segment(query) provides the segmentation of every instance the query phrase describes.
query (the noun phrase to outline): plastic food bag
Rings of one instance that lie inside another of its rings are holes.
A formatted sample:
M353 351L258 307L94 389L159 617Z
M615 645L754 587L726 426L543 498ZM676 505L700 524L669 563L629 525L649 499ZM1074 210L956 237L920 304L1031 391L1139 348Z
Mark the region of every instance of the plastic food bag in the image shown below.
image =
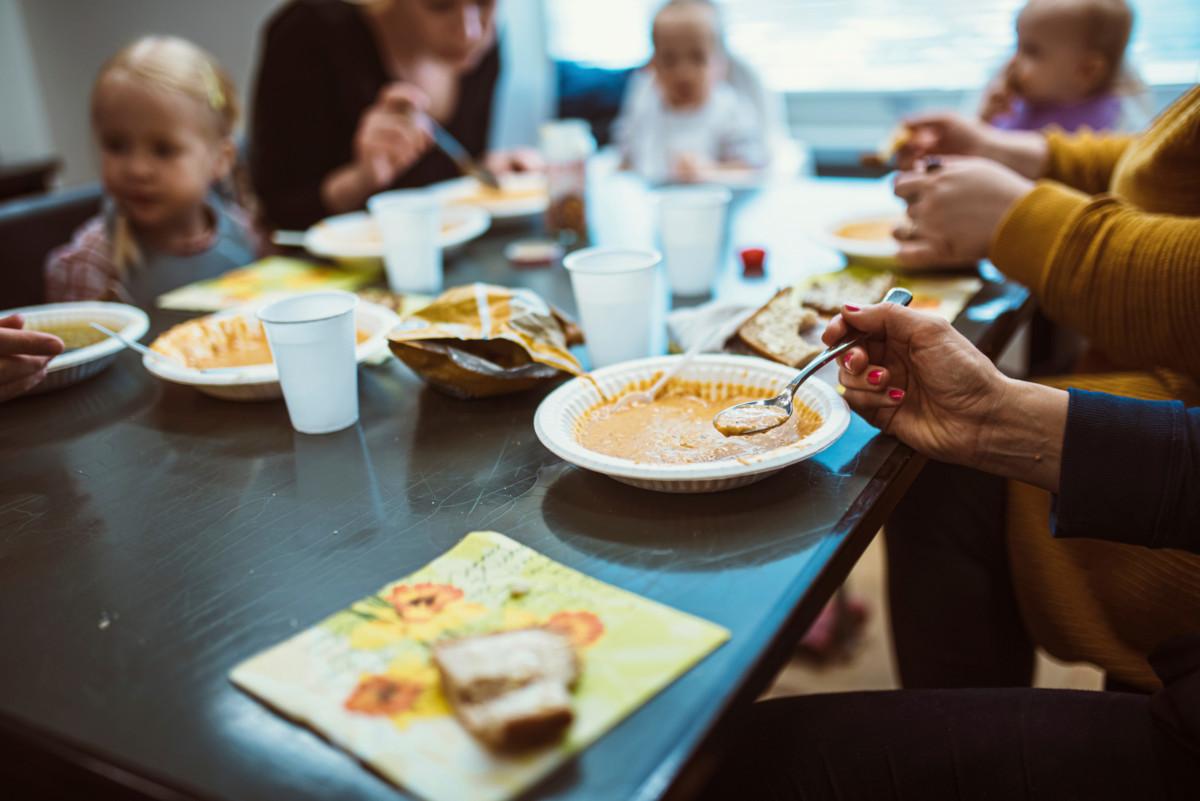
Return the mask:
M581 376L583 368L569 351L569 346L583 341L577 326L550 307L533 291L478 283L449 289L426 307L402 319L389 336L389 346L395 355L432 386L459 398L485 397L523 391L562 377L563 373Z

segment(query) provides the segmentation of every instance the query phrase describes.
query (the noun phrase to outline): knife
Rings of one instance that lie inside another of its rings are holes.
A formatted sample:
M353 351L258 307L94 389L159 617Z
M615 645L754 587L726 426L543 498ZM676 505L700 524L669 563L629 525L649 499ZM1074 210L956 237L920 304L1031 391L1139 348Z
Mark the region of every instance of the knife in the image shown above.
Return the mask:
M500 183L493 173L475 160L461 143L432 117L427 117L434 143L453 160L462 172L475 178L483 184L495 190L500 190Z

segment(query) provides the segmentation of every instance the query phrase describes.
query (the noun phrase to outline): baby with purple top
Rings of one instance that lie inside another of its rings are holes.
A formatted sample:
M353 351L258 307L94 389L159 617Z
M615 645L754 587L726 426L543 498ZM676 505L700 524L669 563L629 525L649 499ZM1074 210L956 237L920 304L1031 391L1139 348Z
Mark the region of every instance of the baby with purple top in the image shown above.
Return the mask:
M1085 127L1098 131L1118 128L1122 112L1122 83L1136 83L1124 66L1125 54L1133 22L1133 13L1125 0L1029 0L1016 20L1017 51L989 86L979 116L999 128L1011 130L1039 130L1053 125L1070 132Z

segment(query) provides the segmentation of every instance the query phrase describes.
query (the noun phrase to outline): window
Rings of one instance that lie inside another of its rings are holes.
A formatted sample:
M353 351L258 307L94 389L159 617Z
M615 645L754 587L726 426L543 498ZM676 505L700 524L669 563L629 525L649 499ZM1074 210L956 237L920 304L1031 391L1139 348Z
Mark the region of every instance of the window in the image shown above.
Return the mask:
M1013 20L1023 0L755 0L722 0L730 48L759 69L769 85L781 92L980 89L1013 47ZM644 63L650 54L649 22L661 0L545 0L551 57L601 66L628 67ZM1200 80L1200 2L1194 0L1134 0L1136 22L1130 49L1131 62L1150 85L1187 84Z

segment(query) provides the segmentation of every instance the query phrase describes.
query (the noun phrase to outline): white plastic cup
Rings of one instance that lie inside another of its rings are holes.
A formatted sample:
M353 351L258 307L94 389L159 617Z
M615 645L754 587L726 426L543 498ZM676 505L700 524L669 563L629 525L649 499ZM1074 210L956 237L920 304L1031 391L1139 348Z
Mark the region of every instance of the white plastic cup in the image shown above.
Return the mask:
M359 299L347 291L322 291L293 296L267 305L258 311L273 356L291 423L296 431L306 434L323 434L341 430L355 424L359 415L357 375L355 309Z
M569 273L592 367L597 368L651 355L660 338L657 329L663 325L663 318L658 312L660 290L656 278L661 255L655 251L597 247L591 247L569 254L562 262Z
M393 292L440 293L443 283L441 242L441 206L439 197L435 192L425 189L409 189L385 192L368 198L368 208L381 234L388 285Z
M681 186L662 189L657 192L659 242L665 259L669 285L673 294L683 296L696 296L710 294L714 289L722 259L727 210L731 197L730 191L722 187L694 186Z

